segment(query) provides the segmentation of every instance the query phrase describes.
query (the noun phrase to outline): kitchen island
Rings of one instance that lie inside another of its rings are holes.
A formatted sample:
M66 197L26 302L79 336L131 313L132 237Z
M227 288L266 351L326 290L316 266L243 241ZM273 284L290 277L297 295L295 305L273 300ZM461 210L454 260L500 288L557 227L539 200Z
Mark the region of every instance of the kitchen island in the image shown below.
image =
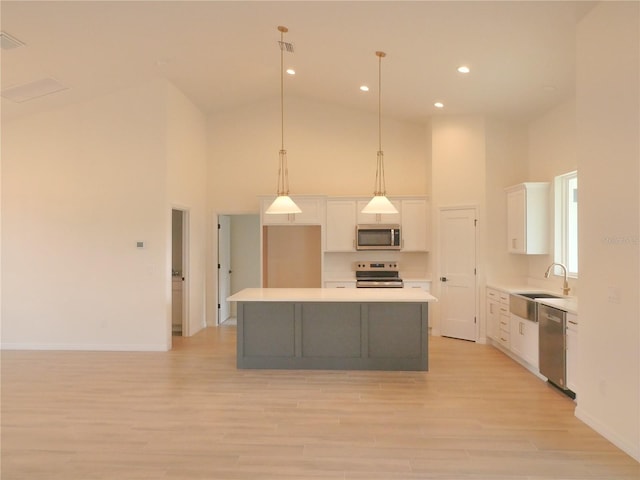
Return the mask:
M240 291L226 299L237 304L237 367L261 369L324 369L357 370L428 370L428 303L437 299L422 289L382 288L360 289L290 288L251 288Z

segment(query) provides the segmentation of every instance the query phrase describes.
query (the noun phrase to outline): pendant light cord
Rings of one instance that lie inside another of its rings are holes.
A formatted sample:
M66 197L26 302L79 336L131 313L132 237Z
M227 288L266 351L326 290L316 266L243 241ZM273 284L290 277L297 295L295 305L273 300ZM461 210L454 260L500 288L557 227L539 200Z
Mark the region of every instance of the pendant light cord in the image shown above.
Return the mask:
M379 59L379 67L378 78L379 82L378 91L378 110L379 144L379 149L377 154L376 182L374 195L379 196L386 196L386 186L384 170L384 155L382 150L381 119L381 63L382 59L386 54L380 51L375 51Z
M281 37L279 44L281 53L280 58L280 82L281 104L281 148L279 152L278 190L278 195L288 195L289 193L288 176L287 153L284 146L284 59L283 61L285 45L284 38L284 33L288 31L287 27L279 26L278 29L280 31Z
M379 61L379 70L378 75L379 79L378 98L378 114L379 134L379 151L382 151L381 143L381 64L382 56L384 56L384 52L376 52L376 55L378 55Z
M284 66L283 58L284 54L284 32L286 31L284 27L279 27L281 34L280 48L281 54L280 71L280 75L281 107L281 150L284 150L284 72L283 74Z

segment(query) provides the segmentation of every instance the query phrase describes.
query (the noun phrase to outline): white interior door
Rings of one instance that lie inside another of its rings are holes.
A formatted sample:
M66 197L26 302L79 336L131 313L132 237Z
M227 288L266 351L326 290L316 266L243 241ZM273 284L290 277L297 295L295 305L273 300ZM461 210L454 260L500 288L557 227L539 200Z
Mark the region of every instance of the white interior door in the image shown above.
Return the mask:
M225 300L231 293L231 246L230 217L226 215L220 215L218 218L218 302L219 306L217 323L220 324L230 318L230 303Z
M476 316L476 212L475 208L456 208L454 209L441 209L440 214L440 290L441 334L450 337L473 341L477 339Z

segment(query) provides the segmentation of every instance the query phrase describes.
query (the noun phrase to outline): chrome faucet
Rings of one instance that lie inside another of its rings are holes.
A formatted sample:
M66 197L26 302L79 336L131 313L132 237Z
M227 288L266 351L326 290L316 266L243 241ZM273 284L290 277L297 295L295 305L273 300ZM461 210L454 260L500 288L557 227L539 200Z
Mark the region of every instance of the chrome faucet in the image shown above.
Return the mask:
M563 286L563 295L566 295L565 296L569 294L570 289L568 285L567 274L567 270L566 266L561 263L552 263L548 268L544 275L545 278L549 278L549 277L554 266L558 266L562 268L563 270L564 277Z

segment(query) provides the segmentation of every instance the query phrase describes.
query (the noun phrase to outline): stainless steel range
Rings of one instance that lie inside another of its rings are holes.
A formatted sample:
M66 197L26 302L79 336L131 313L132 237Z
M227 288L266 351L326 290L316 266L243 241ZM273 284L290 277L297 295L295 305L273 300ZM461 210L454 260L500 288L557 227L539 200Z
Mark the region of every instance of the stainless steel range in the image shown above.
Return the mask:
M354 266L356 277L356 288L404 288L403 280L399 276L399 268L397 262L356 262Z

